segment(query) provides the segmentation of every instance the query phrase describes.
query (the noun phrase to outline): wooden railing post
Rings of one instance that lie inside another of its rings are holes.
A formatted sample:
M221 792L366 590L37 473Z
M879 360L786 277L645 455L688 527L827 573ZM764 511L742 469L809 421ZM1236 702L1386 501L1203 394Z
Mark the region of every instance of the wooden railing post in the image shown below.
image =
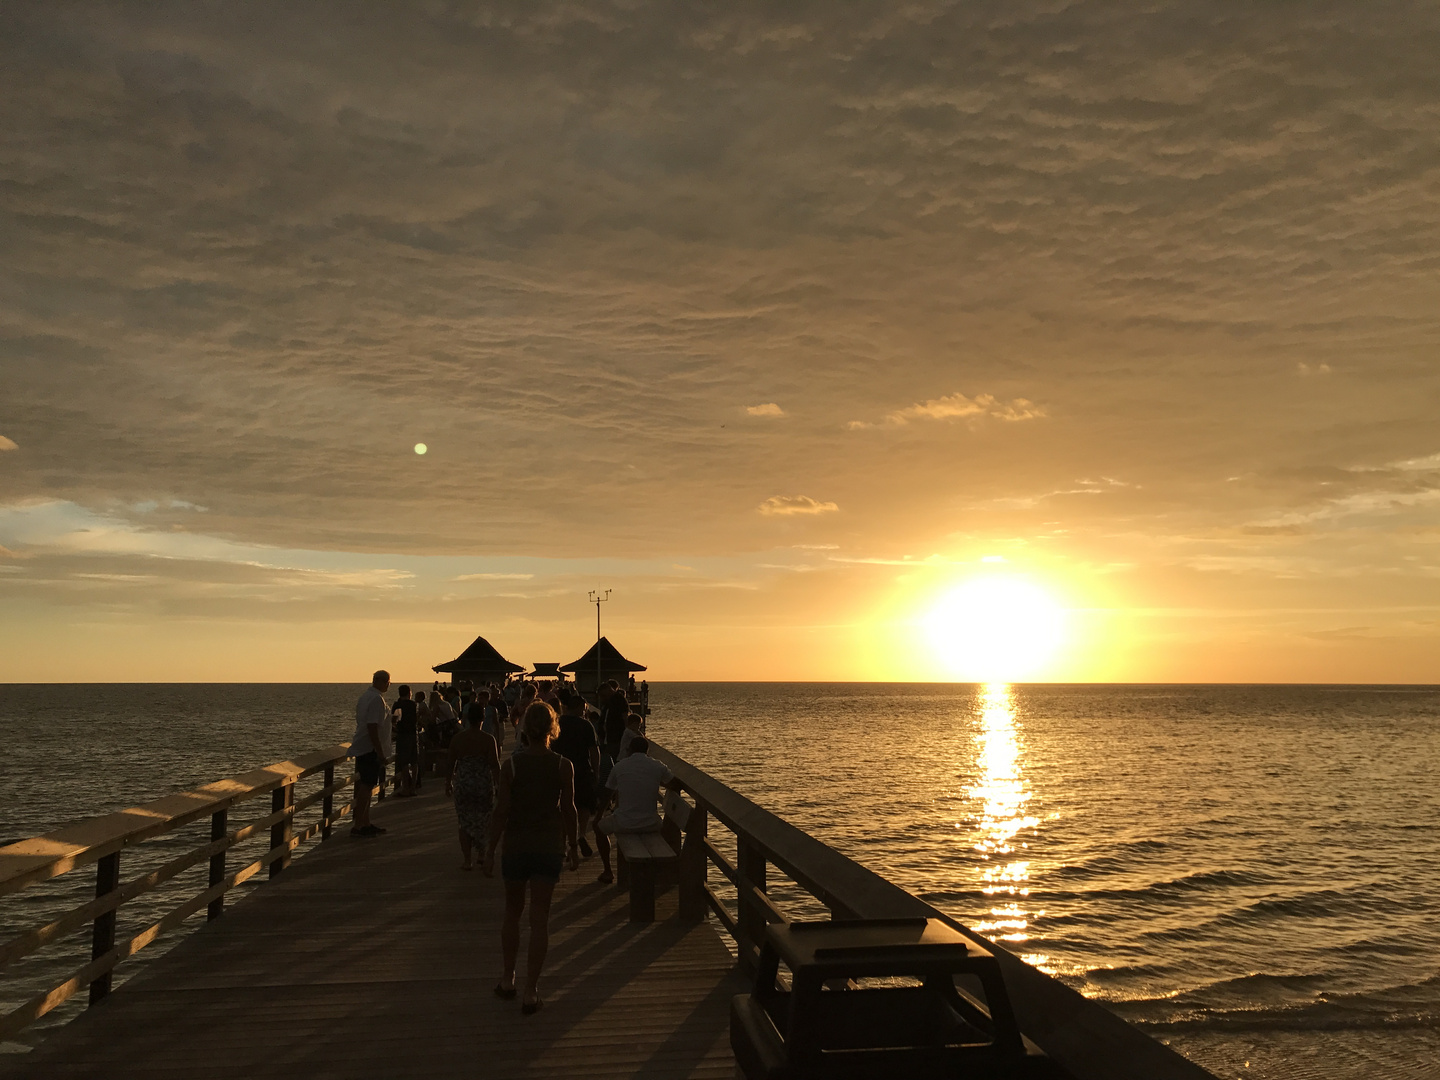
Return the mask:
M222 851L211 856L209 863L209 886L217 886L224 878L225 874L227 853ZM222 839L226 836L228 824L228 809L222 809L212 814L211 835L211 842ZM207 909L207 921L213 921L222 914L224 906L224 898L223 894L210 902Z
M742 966L747 972L753 968L752 949L757 951L764 939L767 922L764 913L748 896L748 885L762 892L766 891L767 860L762 850L744 836L737 836L737 866L739 881L737 890L738 926L740 932L739 953Z
M326 765L324 772L324 784L326 791L322 801L322 811L321 834L322 840L330 838L332 829L332 821L334 805L333 793L328 790L333 786L335 769L334 762Z
M114 948L117 913L115 908L95 917L93 925L92 960L97 960ZM120 851L99 858L97 865L96 884L96 898L98 899L119 888L119 873ZM107 971L89 984L89 1001L92 1006L110 993L113 972Z
M293 805L294 797L294 781L278 786L272 793L272 813L277 813ZM288 844L292 834L292 818L288 816L280 822L271 827L271 850ZM269 877L274 879L290 862L290 852L287 852L269 864Z
M707 920L708 908L706 891L709 862L706 850L708 812L698 801L688 820L679 861L679 917L684 922L701 923Z

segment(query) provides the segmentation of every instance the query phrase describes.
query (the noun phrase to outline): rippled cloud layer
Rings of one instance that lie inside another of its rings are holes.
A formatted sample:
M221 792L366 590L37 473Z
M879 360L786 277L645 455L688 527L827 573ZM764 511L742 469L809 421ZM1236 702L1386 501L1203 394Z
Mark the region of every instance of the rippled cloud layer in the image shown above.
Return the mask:
M1070 583L1083 606L1226 613L1215 629L1145 629L1153 642L1266 640L1289 657L1340 631L1417 643L1440 626L1438 405L1440 13L1421 3L1270 5L1023 2L700 9L666 4L7 6L0 14L0 221L7 256L0 265L0 502L28 521L44 506L69 506L109 522L105 548L0 535L0 590L22 589L30 615L148 582L118 613L193 595L196 572L256 576L296 597L372 587L405 596L433 577L464 588L553 593L557 619L570 577L486 560L623 561L654 620L681 618L673 595L749 597L725 617L743 627L791 620L828 650L897 589L894 566L971 564L996 553ZM425 585L415 603L451 634L501 611ZM254 550L317 552L280 584ZM397 569L405 559L464 562L406 577L316 578ZM1392 594L1409 615L1355 616L1362 601L1390 610ZM843 585L870 606L846 613L832 598ZM365 565L326 569L327 552Z

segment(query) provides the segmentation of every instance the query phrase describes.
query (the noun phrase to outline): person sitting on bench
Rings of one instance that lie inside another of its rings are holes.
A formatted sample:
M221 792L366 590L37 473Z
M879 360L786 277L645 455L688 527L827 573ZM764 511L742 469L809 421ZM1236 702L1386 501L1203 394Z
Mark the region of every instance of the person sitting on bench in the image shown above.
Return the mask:
M614 765L606 781L606 787L616 794L616 808L596 827L607 834L655 832L661 830L661 819L657 811L660 787L672 780L672 775L666 766L648 756L648 740L638 736L629 743L629 755Z

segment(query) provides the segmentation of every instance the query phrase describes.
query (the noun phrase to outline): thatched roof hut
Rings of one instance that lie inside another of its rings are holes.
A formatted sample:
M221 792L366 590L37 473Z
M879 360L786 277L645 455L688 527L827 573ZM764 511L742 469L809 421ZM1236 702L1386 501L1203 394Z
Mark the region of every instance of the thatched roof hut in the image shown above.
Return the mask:
M607 639L603 637L579 659L569 664L561 665L560 670L574 674L578 689L583 693L593 693L601 683L615 678L623 687L632 672L643 672L647 670L645 666L626 659Z
M507 660L482 636L476 638L468 648L452 661L433 666L432 671L451 674L451 682L468 681L472 683L503 682L508 675L524 672L525 668Z

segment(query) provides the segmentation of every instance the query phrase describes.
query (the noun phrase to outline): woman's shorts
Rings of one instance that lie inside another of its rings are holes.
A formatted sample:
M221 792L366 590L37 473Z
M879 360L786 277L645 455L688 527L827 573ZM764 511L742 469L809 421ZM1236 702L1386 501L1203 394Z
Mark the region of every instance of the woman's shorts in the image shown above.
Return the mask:
M538 879L555 883L559 880L563 863L563 855L559 854L535 852L519 852L513 853L501 852L501 873L504 880L510 882L520 882Z
M593 777L577 777L575 782L574 801L577 809L594 811L598 804L596 785Z

